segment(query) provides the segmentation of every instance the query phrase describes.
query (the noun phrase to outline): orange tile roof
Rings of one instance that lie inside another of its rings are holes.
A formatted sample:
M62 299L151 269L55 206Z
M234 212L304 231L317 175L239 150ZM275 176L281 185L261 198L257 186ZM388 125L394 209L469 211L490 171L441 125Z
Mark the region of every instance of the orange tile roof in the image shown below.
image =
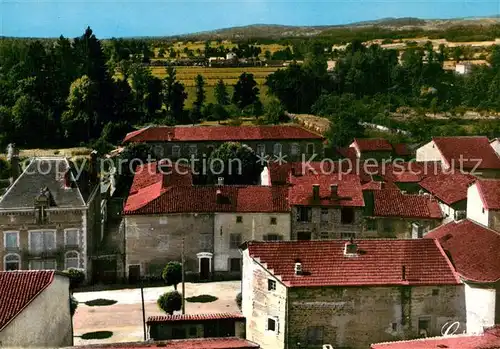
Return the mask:
M290 287L323 286L377 286L400 285L459 285L460 281L441 247L433 239L417 239L405 240L383 239L368 239L366 240L356 240L359 254L354 257L344 255L345 240L311 241L248 242L247 246L250 256L255 259L274 275L280 278L285 285ZM295 275L294 268L297 261L301 262L304 275ZM403 281L403 266L405 271L405 278Z
M476 183L482 200L485 206L489 210L500 210L500 180L480 180L476 182Z
M240 320L246 318L242 314L230 313L211 313L209 314L180 314L164 316L153 316L148 318L147 323L166 322L189 321L201 321L214 320L229 319Z
M388 189L386 190L382 190L374 191L374 216L381 217L421 218L422 219L441 219L443 216L441 210L437 201L430 196L413 194L405 194L397 190Z
M0 331L38 296L44 290L52 283L54 276L54 271L10 271L6 272L0 272Z
M477 136L472 137L433 137L433 140L448 165L454 168L458 168L462 167L465 170L471 170L479 163L477 169L481 170L488 169L500 169L500 158L491 146L487 137Z
M463 174L459 172L453 173L441 173L435 176L429 176L421 181L419 185L430 193L435 196L441 201L449 205L453 204L459 201L466 200L467 198L467 192L469 185L473 183L476 179L475 177L469 174Z

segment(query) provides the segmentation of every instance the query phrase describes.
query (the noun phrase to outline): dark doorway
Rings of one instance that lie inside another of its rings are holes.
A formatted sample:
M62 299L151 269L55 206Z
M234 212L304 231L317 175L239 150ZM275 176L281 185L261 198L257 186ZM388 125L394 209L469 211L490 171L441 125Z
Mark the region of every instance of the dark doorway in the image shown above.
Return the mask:
M132 284L138 283L140 280L140 266L138 265L130 265L128 270L129 274L129 283Z
M208 280L210 275L210 259L208 258L201 258L200 263L200 279L203 280Z
M297 235L297 240L302 241L306 241L311 240L311 232L298 232Z

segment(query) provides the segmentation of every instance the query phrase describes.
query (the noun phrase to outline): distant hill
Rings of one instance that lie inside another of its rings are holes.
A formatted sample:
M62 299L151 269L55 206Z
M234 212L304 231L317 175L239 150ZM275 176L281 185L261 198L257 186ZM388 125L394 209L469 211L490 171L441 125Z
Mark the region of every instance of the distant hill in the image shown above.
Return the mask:
M443 30L455 26L487 26L496 24L500 24L500 16L492 16L490 17L484 17L445 19L436 19L428 20L410 17L398 18L385 18L376 20L352 23L345 25L303 26L298 26L267 24L257 24L245 26L226 28L216 30L172 36L171 39L186 40L194 39L199 40L238 40L255 38L264 39L278 39L300 37L313 37L331 33L332 31L374 27L395 30L410 30L414 29L427 30Z

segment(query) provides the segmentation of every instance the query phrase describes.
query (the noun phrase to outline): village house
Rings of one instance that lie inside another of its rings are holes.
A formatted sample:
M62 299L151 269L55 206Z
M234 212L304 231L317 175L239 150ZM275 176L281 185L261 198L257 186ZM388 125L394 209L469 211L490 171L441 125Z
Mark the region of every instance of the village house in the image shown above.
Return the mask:
M51 271L14 271L0 272L0 346L13 348L42 347L50 347L54 348L73 345L72 319L70 309L69 277Z
M159 348L178 349L260 349L259 345L244 339L235 337L231 338L197 338L177 340L157 341L131 342L86 345L65 348L68 349L143 349Z
M168 261L180 261L182 252L185 251L186 271L202 279L208 279L220 273L225 274L231 273L238 277L241 273L241 256L239 252L240 244L248 240L290 240L290 211L287 200L287 186L236 186L214 185L199 186L193 185L191 175L178 173L166 174L158 170L158 163L154 162L138 168L124 208L126 264L126 277L132 281L144 276L161 275L161 271Z
M466 313L466 323L461 323L462 331L466 329L467 333L471 334L482 333L483 329L500 323L500 256L498 252L500 248L500 233L472 221L466 219L458 222L451 222L441 226L428 233L424 238L436 239L450 258L465 287Z
M428 231L441 224L443 215L436 199L429 195L409 194L404 193L397 189L383 189L365 192L365 197L367 208L365 211L366 219L366 224L364 236L372 237L396 238L400 239L421 238Z
M242 311L246 319L246 339L256 342L264 348L367 348L374 342L438 335L442 326L451 319L461 322L465 322L465 302L463 286L444 252L434 240L428 239L400 240L369 239L346 242L341 240L319 241L249 242L243 246Z
M362 230L364 200L359 176L351 174L338 174L319 174L291 175L288 196L288 201L291 208L291 240L346 239L359 237Z
M370 349L433 349L440 348L459 349L500 348L500 326L495 326L487 329L483 334L477 335L466 335L460 334L445 336L430 338L412 340L381 343L371 345ZM456 328L452 328L453 331Z
M487 137L477 136L467 137L433 137L431 141L416 150L416 160L419 162L440 162L444 170L452 171L467 172L479 177L492 178L500 177L500 158L491 145Z
M150 145L154 156L160 159L167 158L174 160L181 158L200 158L204 155L208 156L215 148L226 142L239 142L248 145L259 155L264 154L273 157L286 155L286 161L301 160L303 155L308 159L316 153L318 158L323 157L323 145L324 137L296 125L280 125L278 126L178 126L174 127L158 126L150 126L127 134L123 141L124 144L137 143L146 143Z
M245 339L245 319L241 314L221 313L215 313L211 314L187 314L179 315L157 316L149 317L147 321L149 339L157 341L158 340L197 338L206 338L233 337Z
M85 270L88 281L92 274L92 260L96 245L102 240L101 221L100 215L101 211L100 188L96 172L97 166L95 156L91 161L90 171L81 171L68 159L60 157L34 157L0 200L0 229L3 241L3 248L0 252L0 270L46 269L61 270L69 268L77 268Z
M494 230L500 233L500 180L478 180L468 188L467 195L467 218L481 224Z
M490 144L498 155L500 156L500 138L496 138L492 140L491 140Z
M467 200L467 194L468 188L476 179L475 177L469 174L464 174L457 172L455 173L441 173L437 175L432 175L425 178L419 182L419 186L427 193L434 196L437 200L444 216L443 223L447 223L454 220L460 220L466 218Z

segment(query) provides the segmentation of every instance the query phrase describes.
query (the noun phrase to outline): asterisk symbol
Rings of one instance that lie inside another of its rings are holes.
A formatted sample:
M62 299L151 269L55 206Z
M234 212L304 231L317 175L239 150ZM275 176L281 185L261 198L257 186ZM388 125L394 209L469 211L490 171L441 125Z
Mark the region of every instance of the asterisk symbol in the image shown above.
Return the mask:
M278 155L274 155L274 160L275 164L276 162L280 165L287 163L286 159L287 155L280 152Z
M267 164L269 159L269 156L263 153L259 153L261 154L257 154L257 159L256 163L257 163L263 166Z

